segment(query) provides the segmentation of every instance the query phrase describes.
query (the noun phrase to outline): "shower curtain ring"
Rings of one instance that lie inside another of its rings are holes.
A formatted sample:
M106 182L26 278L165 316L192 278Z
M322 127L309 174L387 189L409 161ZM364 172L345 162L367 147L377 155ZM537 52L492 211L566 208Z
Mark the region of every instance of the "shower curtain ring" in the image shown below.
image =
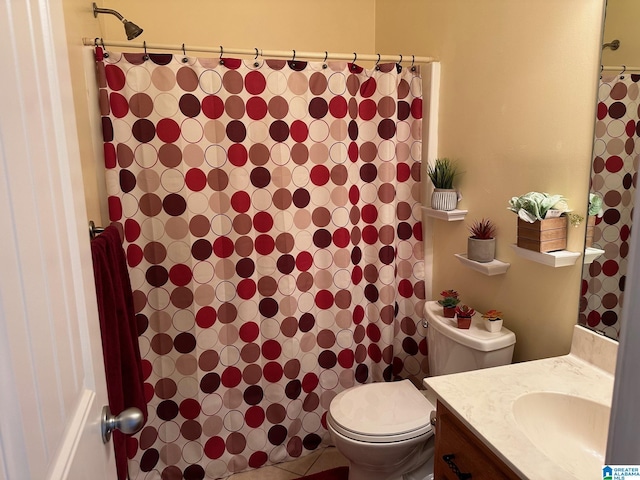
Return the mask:
M357 68L356 64L357 58L357 54L358 53L354 52L354 58L352 62L352 70L355 70Z
M224 65L224 61L222 57L223 57L224 52L223 47L224 46L220 45L220 54L219 63L222 65Z
M257 59L259 55L259 51L258 48L255 48L255 55L254 60L258 60Z
M411 71L414 72L416 71L415 62L415 55L412 55L412 58Z
M327 61L328 55L328 51L325 51L325 59L324 57L322 68L324 69L328 68Z
M626 66L624 65L622 65L623 69L621 73L620 74L620 79L621 79L625 78L623 76L626 71Z
M143 60L145 61L149 59L149 55L147 54L147 50L146 41L143 41L143 50L144 48Z
M255 53L254 62L253 64L254 68L258 68L260 65L258 61L257 63L257 59L259 55L259 49L254 47L255 49Z
M183 42L182 46L183 56L182 61L183 63L187 63L188 62L188 58L186 58L186 52L185 45Z
M381 55L379 53L377 54L378 58L375 65L375 70L378 71L380 70L379 64L381 59Z
M109 54L106 50L106 49L103 38L101 37L100 39L101 45L103 52L103 57L105 58L109 58Z

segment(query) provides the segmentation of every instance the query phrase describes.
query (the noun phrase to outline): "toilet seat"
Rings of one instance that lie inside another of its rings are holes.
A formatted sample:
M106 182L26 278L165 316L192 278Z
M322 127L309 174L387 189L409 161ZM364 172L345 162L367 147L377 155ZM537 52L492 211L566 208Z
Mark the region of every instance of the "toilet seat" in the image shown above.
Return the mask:
M336 432L348 438L359 441L371 443L385 443L402 441L425 435L432 436L432 427L430 421L430 414L435 408L408 379L397 382L382 382L363 385L343 391L332 400L326 420Z

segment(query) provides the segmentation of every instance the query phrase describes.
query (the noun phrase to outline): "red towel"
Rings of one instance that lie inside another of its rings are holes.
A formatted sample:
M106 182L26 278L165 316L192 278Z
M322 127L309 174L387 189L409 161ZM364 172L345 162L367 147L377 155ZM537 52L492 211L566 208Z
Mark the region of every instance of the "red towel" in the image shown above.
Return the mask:
M134 311L132 291L123 247L119 232L115 226L109 226L91 242L91 246L101 332L109 404L112 414L116 415L130 407L137 407L143 412L145 423L147 419L147 407L144 394L144 384L138 338L137 324ZM128 436L116 430L113 434L115 457L119 480L126 480L128 476L126 445Z

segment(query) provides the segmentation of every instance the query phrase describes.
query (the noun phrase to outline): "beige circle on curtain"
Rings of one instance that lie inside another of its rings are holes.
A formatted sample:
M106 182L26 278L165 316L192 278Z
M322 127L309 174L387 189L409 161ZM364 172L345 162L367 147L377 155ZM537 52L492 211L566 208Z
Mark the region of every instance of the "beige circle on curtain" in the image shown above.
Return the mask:
M289 102L289 113L294 119L298 120L302 120L308 117L308 103L305 97L293 97Z
M174 465L181 460L181 450L178 444L174 443L168 443L162 447L159 452L161 460L167 465ZM175 421L170 423L175 424Z
M194 192L189 194L187 200L187 208L189 212L195 215L202 214L206 212L209 207L209 200L205 194L201 192Z
M289 146L284 143L275 143L271 148L270 153L270 157L273 162L277 165L284 165L288 163L291 155Z
M287 338L282 344L282 354L287 358L292 359L297 358L300 352L300 341L296 338Z
M250 140L255 144L261 144L267 141L269 137L269 129L268 125L264 122L260 121L252 121L248 123L247 131L247 135Z
M141 336L139 338L139 347L142 358L145 358L147 354L148 355L151 350L150 340L147 337Z
M213 460L207 464L206 469L205 467L206 478L220 478L227 474L227 468L226 463L220 460Z
M163 310L169 306L170 302L170 297L168 292L163 288L151 288L147 296L147 302L153 309L158 310Z
M151 85L151 76L144 66L133 66L127 71L126 76L126 83L128 88L135 92L142 92L148 89Z
M205 329L199 331L196 336L196 342L199 348L205 350L210 349L218 343L218 332L213 329Z
M235 345L228 345L223 348L220 352L220 363L225 366L229 366L236 365L240 360L240 352Z
M328 124L323 120L313 120L309 126L309 138L314 142L324 142L329 136L329 132L330 132Z
M153 167L157 163L158 159L158 155L157 151L153 145L147 144L140 144L135 148L134 155L135 161L140 167L144 168L148 168Z
M164 421L158 428L158 437L162 442L171 443L175 442L180 436L180 430L179 426L176 422L170 421Z
M344 388L351 388L355 383L354 375L354 371L351 369L347 370L343 370L339 375L340 385Z
M265 430L260 429L256 428L257 429L251 429L246 436L247 443L247 447L253 450L262 450L266 447L267 443L267 435Z
M328 390L332 390L338 386L339 381L338 374L333 370L326 369L319 375L319 384L321 388Z
M204 130L201 123L197 120L193 118L186 118L180 126L180 134L184 140L190 143L195 143L200 141L204 136Z
M316 324L318 328L323 329L332 329L335 323L335 318L333 314L330 310L324 310L320 309L316 311Z
M273 169L272 176L272 182L276 187L281 188L285 188L291 183L292 179L292 174L289 168L282 166L284 167L277 167Z
M346 90L346 76L341 72L335 73L330 76L328 80L328 87L329 91L335 95L343 95Z
M216 415L219 412L223 405L222 397L216 393L212 393L204 396L201 401L201 410L205 415L210 416ZM215 427L214 429L215 433L211 432L214 436L221 431L216 429L223 427L220 425L214 425L219 422L214 422L214 424L209 424L209 427Z
M285 393L284 389L281 385L272 383L266 386L264 390L265 394L265 398L270 402L275 403L282 403L285 397Z
M161 184L165 191L172 193L176 193L180 191L184 188L185 184L184 178L182 172L172 169L168 169L163 172L161 178Z
M315 299L313 294L308 292L304 292L299 295L298 302L298 308L299 312L304 313L310 312L314 310L315 306Z
M211 70L206 70L199 76L199 86L205 93L210 94L216 94L221 90L222 86L222 79L220 75L217 71Z
M309 412L303 417L302 422L302 426L304 430L310 433L314 433L317 432L321 425L320 416L314 412Z
M182 375L193 375L197 371L198 367L196 358L192 355L188 354L183 355L179 356L176 362L176 368L178 372Z
M256 320L259 316L258 307L255 301L243 301L238 308L238 317L244 322Z
M182 457L184 461L190 464L196 464L203 458L204 454L202 445L198 442L194 441L190 441L185 444L182 450Z
M296 166L292 172L292 180L294 185L298 187L304 187L308 184L310 180L310 176L309 171L306 166Z
M250 180L247 170L235 168L237 169L233 169L229 177L229 182L232 187L238 191L243 190L249 190Z
M183 377L178 383L178 393L185 398L192 398L196 397L199 393L199 384L197 378L187 377Z
M154 374L161 378L169 378L175 371L175 363L173 359L164 355L156 357L153 363L153 367L152 367Z
M194 316L192 312L188 310L178 310L173 316L173 320L172 322L175 329L179 331L184 332L188 331L194 328L195 324L195 320Z
M128 122L124 120L120 119L112 119L114 141L120 143L127 143L132 137L132 129Z
M200 305L207 305L212 301L214 296L213 289L208 283L213 279L215 271L212 264L207 261L202 261L196 263L192 269L193 280L200 285L195 288L194 297L195 302Z
M160 93L155 97L154 102L154 111L162 118L171 118L175 117L179 110L179 103L177 99L171 94L167 93Z
M267 77L267 90L274 95L281 95L285 93L287 89L287 79L284 73L280 71L272 71Z
M350 250L346 248L342 248L334 252L334 263L337 267L342 268L346 268L350 266L351 259Z
M125 218L129 218L133 216L138 210L139 206L138 200L134 196L130 194L124 194L122 197L121 202L123 214Z
M177 242L171 242L167 248L167 256L172 262L177 263L188 263L191 257L191 252L190 245L185 242L179 241L181 242L175 241Z

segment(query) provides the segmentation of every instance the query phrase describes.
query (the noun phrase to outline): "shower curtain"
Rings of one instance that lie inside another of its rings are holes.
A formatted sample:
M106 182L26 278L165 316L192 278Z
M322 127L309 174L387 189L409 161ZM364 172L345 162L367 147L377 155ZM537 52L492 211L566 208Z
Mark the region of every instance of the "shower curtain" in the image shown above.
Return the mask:
M193 479L214 478L299 457L329 442L325 414L334 395L355 384L408 378L418 385L427 372L426 344L421 327L425 294L419 195L421 156L422 104L420 69L387 64L369 70L347 62L251 61L228 58L199 58L180 55L103 52L96 48L110 221L123 230L137 316L150 422L129 444L131 478Z
M630 236L640 149L640 120L638 108L640 75L602 75L599 86L593 162L590 192L598 193L603 199L603 215L597 221L594 231L594 247L604 249L605 253L584 269L583 275L579 322L602 331L612 338L617 338L620 330L620 317L624 295L629 248L628 240Z

